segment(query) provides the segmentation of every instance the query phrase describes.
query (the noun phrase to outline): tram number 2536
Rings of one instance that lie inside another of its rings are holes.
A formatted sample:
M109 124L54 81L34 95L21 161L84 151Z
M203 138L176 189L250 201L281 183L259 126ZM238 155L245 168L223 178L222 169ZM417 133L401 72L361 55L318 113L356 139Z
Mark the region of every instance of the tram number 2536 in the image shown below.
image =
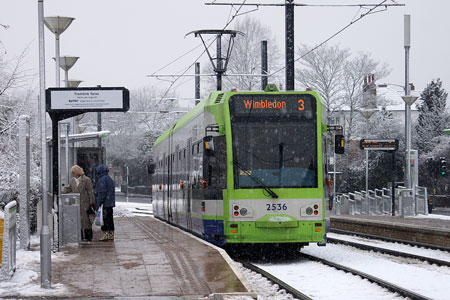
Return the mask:
M286 211L287 209L287 205L285 204L281 204L279 203L275 204L271 204L267 203L266 206L266 210L269 211Z

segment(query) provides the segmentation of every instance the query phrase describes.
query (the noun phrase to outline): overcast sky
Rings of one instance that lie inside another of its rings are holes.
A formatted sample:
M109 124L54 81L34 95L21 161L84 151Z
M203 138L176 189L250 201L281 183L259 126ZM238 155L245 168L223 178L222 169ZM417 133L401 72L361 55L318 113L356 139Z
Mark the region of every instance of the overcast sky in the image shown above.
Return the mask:
M222 29L229 19L231 7L205 5L206 0L175 0L165 1L131 0L126 1L110 0L44 0L44 16L68 16L76 18L60 39L61 55L80 56L79 60L69 72L69 78L83 80L82 86L122 86L132 89L153 85L166 89L170 84L146 76L152 74L201 43L200 39L184 35L192 30L205 29ZM329 42L350 49L352 53L369 52L375 60L389 65L392 69L390 76L378 81L404 85L404 73L403 22L405 13L411 15L410 81L421 91L432 79L441 78L446 89L450 89L450 20L448 16L450 1L446 0L398 0L398 3L406 3L406 7L390 7L385 11L366 16ZM38 0L0 0L0 24L10 26L7 30L0 26L0 51L6 52L8 58L12 58L29 45L30 52L27 58L27 67L38 71ZM302 43L313 47L351 22L356 17L367 11L354 7L295 7L295 41L296 47ZM284 54L284 7L260 7L257 11L246 14L260 20L262 24L271 27ZM55 36L45 28L46 62L46 87L55 87L55 65L52 59L55 55ZM191 65L204 48L199 48L157 73L166 74L179 73ZM194 80L190 78L181 81L175 85L180 97L194 97ZM295 1L308 4L379 3L383 0L308 1ZM283 0L253 0L246 3L283 3ZM203 66L209 62L205 54L200 61ZM233 22L226 28L233 29ZM246 8L241 11L247 11L254 8ZM65 78L61 69L61 79ZM242 0L233 0L238 4ZM194 74L193 68L189 73Z

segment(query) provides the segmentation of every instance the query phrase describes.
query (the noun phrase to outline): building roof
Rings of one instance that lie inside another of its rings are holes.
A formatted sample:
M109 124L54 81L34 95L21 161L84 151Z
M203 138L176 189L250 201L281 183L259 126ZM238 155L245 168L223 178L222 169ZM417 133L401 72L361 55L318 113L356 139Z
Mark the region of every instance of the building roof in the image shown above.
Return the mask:
M402 98L404 92L387 87L377 87L377 105L381 108L385 107L389 111L405 111L405 103ZM411 110L417 110L416 104L421 102L420 97L420 91L411 91L411 95L419 97L417 101L411 106Z

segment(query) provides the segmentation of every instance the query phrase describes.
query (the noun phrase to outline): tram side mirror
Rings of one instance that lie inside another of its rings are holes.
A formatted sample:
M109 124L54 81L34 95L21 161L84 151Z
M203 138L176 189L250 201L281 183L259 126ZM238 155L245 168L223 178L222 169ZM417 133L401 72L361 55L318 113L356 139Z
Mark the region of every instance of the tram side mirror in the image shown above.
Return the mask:
M204 144L204 146L205 154L209 156L215 155L214 154L214 147L213 136L207 136L203 138Z
M345 145L344 136L342 135L335 135L335 153L338 154L344 154L345 150Z
M153 175L155 172L156 164L152 163L151 163L147 165L147 170L149 175Z

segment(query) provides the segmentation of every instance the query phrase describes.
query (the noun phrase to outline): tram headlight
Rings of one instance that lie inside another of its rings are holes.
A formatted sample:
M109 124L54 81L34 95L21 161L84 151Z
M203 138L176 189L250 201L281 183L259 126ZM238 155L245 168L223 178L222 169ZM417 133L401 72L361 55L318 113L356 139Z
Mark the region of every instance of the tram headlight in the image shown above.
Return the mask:
M311 207L307 207L309 208L306 208L306 213L307 215L311 215L313 213L313 209Z
M242 216L246 216L248 212L249 211L245 208L241 208L240 211L239 211Z

